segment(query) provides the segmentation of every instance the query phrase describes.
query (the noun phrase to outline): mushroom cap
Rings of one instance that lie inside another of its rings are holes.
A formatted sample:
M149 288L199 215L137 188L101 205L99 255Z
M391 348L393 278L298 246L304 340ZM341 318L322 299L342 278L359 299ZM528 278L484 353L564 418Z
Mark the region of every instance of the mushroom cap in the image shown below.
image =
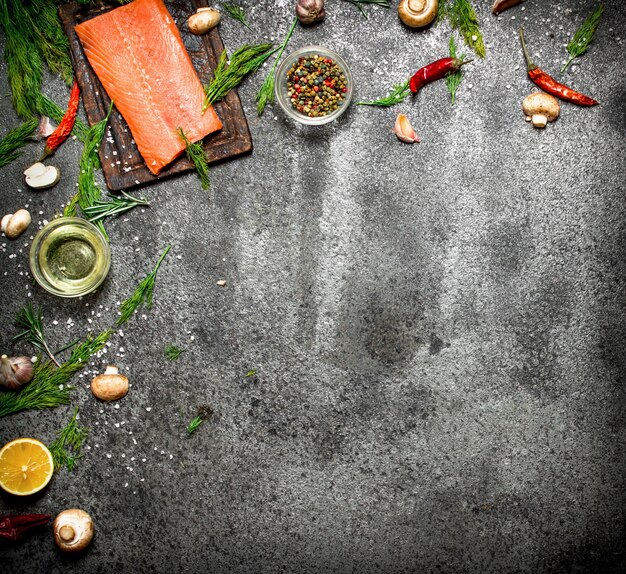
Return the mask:
M25 209L20 209L14 213L8 221L4 229L4 233L8 238L15 239L25 231L32 221L30 213Z
M28 186L34 189L46 189L54 186L60 181L61 174L60 170L54 166L46 166L41 163L36 163L25 171L25 181Z
M402 22L408 26L416 28L426 26L434 20L438 11L438 0L401 0L398 6L398 14Z
M109 365L103 374L98 375L91 381L91 391L95 397L105 401L114 401L122 398L128 393L129 387L129 382L127 377L119 373L117 367Z
M221 19L221 15L219 11L210 7L200 7L197 11L188 18L188 25L189 31L196 35L201 35L206 33L218 25Z
M86 548L92 540L94 533L94 526L91 516L86 512L80 509L73 508L61 512L55 519L53 525L53 531L55 542L60 549L67 552L78 552Z
M537 92L531 94L524 99L522 105L523 112L526 116L543 115L547 117L548 121L553 121L559 117L560 113L560 106L558 100L551 95L543 92Z

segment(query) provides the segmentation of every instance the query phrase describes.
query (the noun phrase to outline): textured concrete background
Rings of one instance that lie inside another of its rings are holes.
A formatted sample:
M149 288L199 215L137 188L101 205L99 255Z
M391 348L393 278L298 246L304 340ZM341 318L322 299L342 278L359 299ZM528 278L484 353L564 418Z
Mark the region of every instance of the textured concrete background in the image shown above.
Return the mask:
M526 75L516 30L523 22L533 55L558 78L566 42L597 2L532 0L495 18L484 0L475 2L487 45L487 59L468 65L453 108L443 82L426 87L416 98L389 110L353 107L337 122L317 129L292 124L276 109L257 119L253 101L263 75L249 78L239 92L253 132L254 154L212 168L212 189L206 193L193 173L143 190L153 206L108 223L113 257L111 273L99 292L79 300L61 300L32 285L26 255L36 228L60 209L75 188L81 144L69 141L53 159L65 176L54 190L39 193L23 188L21 172L39 153L35 145L0 174L2 212L28 206L36 222L19 241L0 240L0 350L12 352L13 316L28 300L44 306L47 335L57 346L113 324L118 303L129 295L168 243L174 246L158 277L153 310L136 316L76 381L82 423L91 429L85 455L74 472L60 471L40 497L24 500L0 496L1 511L56 512L78 505L94 515L97 533L89 552L77 558L62 557L45 531L16 546L0 546L2 572L277 572L625 573L624 522L626 313L625 84L626 6L609 1L593 47L563 78L602 103L590 110L563 103L561 118L542 132L525 123L519 104L533 88ZM416 33L401 27L394 10L370 9L366 20L347 2L328 0L326 22L312 29L297 28L288 51L315 42L338 51L348 60L355 78L356 100L377 97L425 63L447 55L449 23ZM246 41L282 38L293 15L293 1L244 2L254 33L225 17L220 31L230 51ZM71 415L71 406L40 412L25 412L0 420L0 444L24 434L50 443ZM132 392L117 404L100 404L91 397L87 382L110 361L131 377ZM390 132L397 112L408 113L423 143L403 145ZM216 413L194 436L186 436L185 427L203 403ZM1 135L18 123L7 96L1 97ZM68 93L58 80L49 78L45 90L62 102ZM170 343L187 349L177 362L166 361L162 349ZM6 65L0 69L0 92L7 95Z

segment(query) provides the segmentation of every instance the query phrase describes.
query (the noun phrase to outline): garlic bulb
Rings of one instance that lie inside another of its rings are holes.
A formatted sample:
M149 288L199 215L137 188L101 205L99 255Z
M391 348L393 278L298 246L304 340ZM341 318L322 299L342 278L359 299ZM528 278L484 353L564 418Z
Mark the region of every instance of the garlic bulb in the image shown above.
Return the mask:
M400 140L406 143L419 143L420 140L410 123L407 116L403 114L398 114L393 130L392 130Z
M3 354L0 358L0 385L8 388L14 390L18 388L31 380L33 376L33 365L29 357L19 356L21 357L9 357Z
M324 5L324 0L298 0L296 7L296 14L301 24L306 25L310 25L316 22L323 20L325 16Z

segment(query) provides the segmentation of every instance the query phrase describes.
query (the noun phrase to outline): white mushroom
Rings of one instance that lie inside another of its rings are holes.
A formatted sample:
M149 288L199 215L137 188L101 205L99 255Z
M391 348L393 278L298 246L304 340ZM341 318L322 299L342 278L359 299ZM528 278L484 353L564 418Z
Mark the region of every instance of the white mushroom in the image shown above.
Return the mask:
M560 114L560 106L558 100L548 93L538 92L529 95L523 100L522 107L523 111L526 116L526 121L532 121L533 126L540 128L544 128L548 122L552 122L558 118Z
M55 519L53 526L53 531L55 542L60 549L66 552L78 552L86 548L92 540L94 533L94 526L91 516L86 512L80 509L69 509L60 513Z
M187 22L190 32L196 35L201 35L206 33L218 25L222 16L219 11L208 7L198 8L197 12L189 17Z
M112 401L117 400L125 396L128 392L129 386L129 382L127 377L119 373L119 369L116 366L108 365L104 373L97 376L91 381L91 391L95 397L105 401Z
M57 184L60 179L60 170L54 166L45 166L43 163L37 162L24 171L26 184L33 189L46 189L52 187Z
M398 14L402 22L408 26L416 28L427 26L435 19L438 11L438 0L401 0L398 5Z
M31 217L29 212L25 209L20 209L14 214L8 214L3 217L0 226L2 230L9 239L14 239L20 236L27 228L31 222Z

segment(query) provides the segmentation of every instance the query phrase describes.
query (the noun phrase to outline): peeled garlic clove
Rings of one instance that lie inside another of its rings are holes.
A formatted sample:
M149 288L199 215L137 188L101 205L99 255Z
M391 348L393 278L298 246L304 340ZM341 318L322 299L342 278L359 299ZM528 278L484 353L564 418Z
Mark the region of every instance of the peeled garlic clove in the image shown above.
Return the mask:
M189 31L196 35L201 35L206 33L217 26L221 19L221 15L219 11L208 7L198 8L197 12L189 17L187 22Z
M406 143L419 143L420 140L410 123L407 116L403 114L398 114L393 130L392 130L400 140Z
M24 209L20 209L14 214L9 219L4 230L5 235L10 239L14 239L20 236L27 228L31 222L31 217L29 212ZM4 224L4 217L3 222Z
M0 358L0 385L12 390L17 389L32 379L33 375L33 365L29 357L19 356L21 357L9 357L3 354Z
M94 527L92 518L88 513L80 509L69 509L60 513L55 519L53 526L53 532L55 541L60 550L67 552L78 552L86 548L90 543L94 534Z

